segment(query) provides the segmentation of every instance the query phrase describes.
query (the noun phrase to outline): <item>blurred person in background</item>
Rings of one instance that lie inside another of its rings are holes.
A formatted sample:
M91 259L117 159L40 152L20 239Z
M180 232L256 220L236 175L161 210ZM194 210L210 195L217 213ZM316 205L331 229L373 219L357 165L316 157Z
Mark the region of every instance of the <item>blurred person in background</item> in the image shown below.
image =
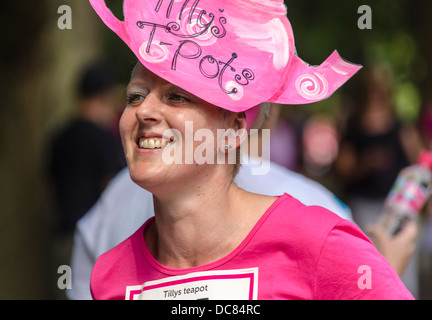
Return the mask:
M430 198L426 205L424 218L423 220L421 246L421 256L422 286L425 290L421 290L426 299L431 299L432 296L430 290L432 286L432 201ZM422 141L427 150L432 150L432 99L426 101L423 106L420 115L418 123L419 128Z
M432 150L432 100L431 100L424 104L424 105L422 109L421 114L419 118L419 126L421 138L424 145L427 150Z
M354 220L362 230L367 232L371 226L376 224L383 209L384 201L399 173L403 168L415 163L422 147L419 135L415 127L399 119L395 111L392 99L391 78L388 71L380 67L372 67L369 71L365 70L361 75L361 82L353 111L349 116L342 132L339 154L335 162L335 171L341 183L347 204L351 207ZM403 278L405 285L416 297L418 289L418 276L417 265L413 258ZM382 232L373 227L374 232L381 234L378 238L382 239Z
M115 79L110 69L103 63L97 62L85 69L77 85L78 103L76 116L60 129L53 139L50 149L50 157L48 167L48 172L58 220L60 234L67 239L71 239L76 223L91 207L97 200L113 176L125 166L125 161L120 142L113 129L118 118L119 109Z

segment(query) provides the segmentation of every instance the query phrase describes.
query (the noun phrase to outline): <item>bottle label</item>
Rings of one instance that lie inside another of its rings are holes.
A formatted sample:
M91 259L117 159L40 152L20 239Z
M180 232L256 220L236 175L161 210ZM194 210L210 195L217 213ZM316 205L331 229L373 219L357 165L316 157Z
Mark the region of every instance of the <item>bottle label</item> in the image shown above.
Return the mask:
M409 210L416 213L420 212L428 198L428 189L414 181L403 176L398 177L389 194L387 201L390 203L397 204L409 208Z

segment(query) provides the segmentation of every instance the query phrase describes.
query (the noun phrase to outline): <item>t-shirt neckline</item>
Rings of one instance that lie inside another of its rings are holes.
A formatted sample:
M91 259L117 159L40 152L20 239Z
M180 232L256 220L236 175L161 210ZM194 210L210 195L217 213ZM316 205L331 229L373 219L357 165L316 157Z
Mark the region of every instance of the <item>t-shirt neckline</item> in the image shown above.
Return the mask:
M269 207L261 217L242 242L232 251L227 255L215 261L199 266L188 268L182 268L180 269L167 267L158 262L152 255L148 249L145 239L144 234L147 228L151 226L155 221L155 217L148 219L139 232L140 248L145 258L152 266L154 268L160 272L169 275L182 275L194 272L197 272L209 270L217 268L231 260L239 254L253 238L257 232L277 206L278 206L289 196L286 194L278 197Z

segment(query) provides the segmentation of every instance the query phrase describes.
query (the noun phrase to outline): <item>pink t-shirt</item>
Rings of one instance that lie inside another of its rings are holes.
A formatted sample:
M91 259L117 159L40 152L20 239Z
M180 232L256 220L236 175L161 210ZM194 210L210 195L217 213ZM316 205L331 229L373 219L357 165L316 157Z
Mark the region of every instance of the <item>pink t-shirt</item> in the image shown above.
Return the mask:
M232 300L253 299L267 300L272 299L414 299L385 259L357 226L318 206L306 206L286 193L274 202L239 246L224 258L205 265L186 269L174 269L163 266L153 258L147 248L143 235L146 228L154 222L154 218L149 219L137 232L116 247L99 257L93 270L91 281L91 291L94 299L228 299Z

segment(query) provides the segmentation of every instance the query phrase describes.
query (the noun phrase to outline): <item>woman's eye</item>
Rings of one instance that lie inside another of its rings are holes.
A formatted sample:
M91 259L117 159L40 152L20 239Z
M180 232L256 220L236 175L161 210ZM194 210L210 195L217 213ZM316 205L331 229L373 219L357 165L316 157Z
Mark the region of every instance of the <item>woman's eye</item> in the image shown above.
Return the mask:
M129 93L127 96L127 104L130 105L136 105L141 103L145 98L146 97L142 94L136 93Z
M184 103L192 101L188 98L182 95L173 93L173 94L170 95L169 99L174 102L177 102Z

